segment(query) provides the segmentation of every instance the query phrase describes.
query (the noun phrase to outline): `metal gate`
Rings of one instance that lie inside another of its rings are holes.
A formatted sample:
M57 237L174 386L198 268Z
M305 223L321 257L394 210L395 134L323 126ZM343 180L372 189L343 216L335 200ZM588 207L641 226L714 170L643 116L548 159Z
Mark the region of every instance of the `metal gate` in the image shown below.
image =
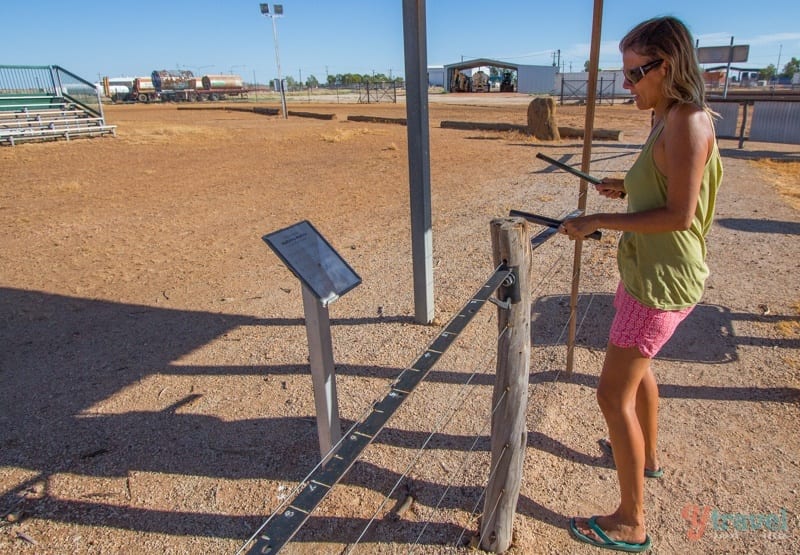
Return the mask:
M382 82L372 83L368 82L357 86L359 94L359 103L376 103L385 102L396 103L397 91L397 84L394 82Z
M560 104L563 105L565 100L581 100L585 101L588 97L588 80L571 80L561 79ZM614 105L616 80L615 78L605 79L601 77L597 83L596 103L600 104L604 102Z

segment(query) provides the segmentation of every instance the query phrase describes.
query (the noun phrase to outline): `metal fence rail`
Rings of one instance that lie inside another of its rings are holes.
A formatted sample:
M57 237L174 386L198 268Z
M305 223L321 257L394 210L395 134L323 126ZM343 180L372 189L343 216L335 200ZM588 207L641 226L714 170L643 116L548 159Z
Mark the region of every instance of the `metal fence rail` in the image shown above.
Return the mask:
M55 85L55 80L53 76L53 70L51 66L0 66L0 94L5 95L44 95L57 96L58 92Z
M103 110L99 91L92 83L78 76L59 66L52 66L54 78L61 93L61 95L81 105L85 108L103 117Z
M103 110L99 90L90 82L57 65L49 66L30 66L0 65L0 101L4 98L8 100L25 100L39 98L64 98L81 106L99 116L103 118Z

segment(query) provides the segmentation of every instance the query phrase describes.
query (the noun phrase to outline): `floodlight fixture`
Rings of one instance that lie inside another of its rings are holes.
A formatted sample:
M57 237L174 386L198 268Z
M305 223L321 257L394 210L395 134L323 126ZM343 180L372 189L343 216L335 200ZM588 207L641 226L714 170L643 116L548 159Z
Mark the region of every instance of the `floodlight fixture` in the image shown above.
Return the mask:
M269 15L269 4L265 3L261 3L260 5L260 9L261 13L265 15Z

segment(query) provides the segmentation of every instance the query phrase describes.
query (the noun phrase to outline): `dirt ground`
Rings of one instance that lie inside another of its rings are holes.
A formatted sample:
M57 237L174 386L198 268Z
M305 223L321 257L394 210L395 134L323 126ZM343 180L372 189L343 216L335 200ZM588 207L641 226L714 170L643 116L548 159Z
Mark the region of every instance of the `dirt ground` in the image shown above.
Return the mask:
M263 235L307 218L361 276L363 283L330 306L340 413L345 429L361 419L493 272L488 222L513 208L558 217L577 207L578 181L534 158L537 151L580 164L582 140L540 143L521 133L441 129L441 120L525 123L528 98L521 95L438 95L430 103L435 322L427 326L414 323L406 127L399 125L349 122L347 115L406 117L404 104L290 104L289 109L337 114L333 121L216 110L180 110L174 105L107 106L107 119L118 126L117 137L0 148L0 518L0 553L235 553L313 468L320 459L300 285L261 239ZM706 297L654 363L662 397L660 441L665 477L646 483L647 519L655 553L800 553L800 433L800 261L800 146L722 141L725 178L709 243L711 275ZM484 307L284 551L288 553L464 553L478 526L489 469L488 437L497 334L496 307ZM514 528L514 553L595 553L567 536L568 518L610 511L618 498L612 460L597 447L606 430L594 397L617 284L614 232L584 244L574 374L565 376L566 334L573 249L560 235L535 251L532 284L533 341L524 476ZM595 128L623 130L622 140L594 142L591 172L597 176L623 174L648 133L649 114L618 104L598 107ZM583 128L584 106L558 107L558 125ZM590 193L588 211L624 210L623 204ZM392 511L411 492L415 503L398 519Z

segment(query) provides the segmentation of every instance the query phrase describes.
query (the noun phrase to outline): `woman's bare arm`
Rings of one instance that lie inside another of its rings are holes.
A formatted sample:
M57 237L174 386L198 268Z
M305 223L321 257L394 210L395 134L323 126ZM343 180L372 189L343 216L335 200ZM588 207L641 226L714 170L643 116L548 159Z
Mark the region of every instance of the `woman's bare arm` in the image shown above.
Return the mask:
M676 107L667 114L665 129L655 146L654 156L656 165L667 178L667 201L663 207L636 213L599 213L571 219L563 225L563 231L572 238L584 237L598 229L605 229L646 233L658 233L688 229L692 222L697 204L704 169L713 145L713 131L708 115L702 110L693 106L684 105Z

